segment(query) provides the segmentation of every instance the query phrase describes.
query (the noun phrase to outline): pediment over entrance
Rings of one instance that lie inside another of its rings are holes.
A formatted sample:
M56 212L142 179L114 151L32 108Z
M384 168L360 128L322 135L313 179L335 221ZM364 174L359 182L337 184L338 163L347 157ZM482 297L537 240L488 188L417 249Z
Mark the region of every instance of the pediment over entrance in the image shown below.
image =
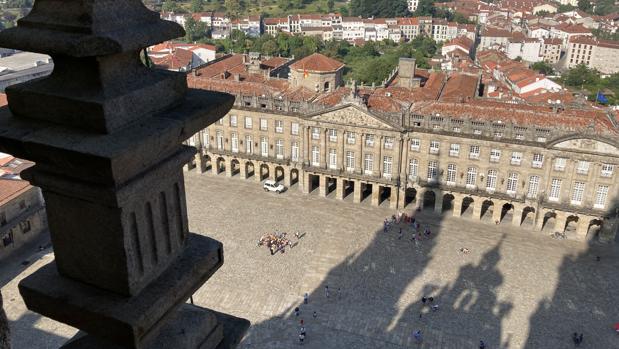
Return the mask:
M553 148L564 150L574 150L601 153L617 156L619 156L619 148L613 145L600 141L591 139L583 138L578 138L562 141L554 145Z
M347 125L362 127L380 128L387 129L394 129L394 127L375 116L361 109L351 105L338 109L319 114L311 117L312 120Z

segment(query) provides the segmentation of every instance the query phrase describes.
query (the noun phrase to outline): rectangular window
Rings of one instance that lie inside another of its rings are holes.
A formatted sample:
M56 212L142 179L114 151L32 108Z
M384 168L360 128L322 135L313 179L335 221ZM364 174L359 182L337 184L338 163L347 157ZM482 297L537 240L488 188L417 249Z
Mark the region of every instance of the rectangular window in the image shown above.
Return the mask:
M520 165L522 160L522 153L520 152L512 152L511 163L513 165Z
M501 151L498 149L491 149L490 154L490 162L499 162L501 154Z
M555 171L564 171L566 166L567 159L565 158L556 158L554 163L554 167Z
M492 169L488 171L488 173L486 181L486 190L490 192L492 192L496 190L496 189L498 174L497 170L492 170Z
M450 144L449 156L456 157L460 156L459 155L460 144Z
M312 166L320 166L320 154L319 147L317 146L312 146Z
M216 130L216 137L217 149L220 150L224 149L224 143L223 136L223 132L218 130L217 132Z
M299 133L299 124L295 122L291 123L291 134L294 135L298 135Z
M533 198L537 197L539 186L540 177L538 176L530 176L529 179L529 184L527 193L527 197L529 198Z
M390 156L384 156L383 159L383 177L390 178L392 174L392 157Z
M224 123L224 119L222 116L222 118L218 120L218 124L221 125L225 124Z
M461 128L459 127L453 127L452 131L455 133L459 133L461 132Z
M427 176L427 180L430 182L436 182L438 177L438 162L436 161L429 161L428 164Z
M601 169L601 176L604 177L612 177L614 168L614 165L610 164L602 164Z
M353 132L346 132L346 136L347 144L355 144L356 140L356 134Z
M275 132L278 133L283 133L284 127L284 122L281 120L275 120Z
M471 159L479 159L480 153L480 147L476 145L472 145L470 146L469 157Z
M525 138L523 134L518 133L515 135L515 139L518 140L524 140L524 138Z
M420 146L421 142L420 139L411 139L410 142L410 150L414 151L418 151L420 150Z
M5 247L11 245L13 242L13 231L11 230L10 232L3 237L3 246Z
M210 143L210 140L208 132L204 132L203 135L203 146L206 148L208 148Z
M598 186L598 188L596 192L596 196L594 204L595 209L596 208L603 208L605 207L609 189L609 186L603 185L602 186Z
M387 149L393 149L393 144L394 140L393 137L385 137L384 140L384 148Z
M432 140L430 143L429 152L432 154L438 154L439 152L440 146L440 142L438 141Z
M337 169L337 153L336 149L329 149L329 165L330 169Z
M246 153L249 154L253 154L253 140L251 135L247 135L245 138L245 145Z
M266 131L268 128L268 120L266 119L260 119L260 130Z
M283 159L284 155L284 142L282 139L278 139L277 141L276 139L275 151L276 149L276 157L279 159Z
M587 174L589 169L589 162L580 160L582 161L578 161L577 166L577 173L580 174Z
M412 159L410 160L409 161L409 178L412 179L416 179L418 175L418 173L419 163L417 159Z
M473 167L469 167L467 170L466 183L467 188L472 188L476 187L477 175L477 168Z
M298 142L292 142L291 147L291 159L293 162L297 162L299 159L299 146Z
M237 127L237 116L235 115L230 115L230 126L233 127Z
M245 128L248 129L252 129L253 125L252 119L253 118L245 116L247 117L244 118L245 124Z
M232 132L231 135L231 151L235 153L239 152L238 151L239 142L238 135L236 132Z
M516 173L510 173L508 177L506 189L507 194L512 194L512 195L516 193L518 178L518 174Z
M541 168L543 164L543 155L538 153L534 153L532 159L532 167L535 168Z
M364 173L370 175L372 174L373 170L373 155L371 154L366 154L364 158Z
M337 142L337 130L335 129L329 129L328 132L328 138L330 142Z
M447 176L446 180L447 184L451 185L455 185L456 181L457 170L457 166L454 164L448 164L447 172Z
M29 220L25 220L27 221L20 222L20 227L23 234L27 233L31 231L31 224Z
M365 137L365 143L366 147L373 147L374 143L374 135L372 134L366 134Z
M575 205L580 205L582 202L584 194L585 187L585 183L583 182L575 182L573 188L571 203Z
M346 169L349 171L354 171L355 167L355 159L354 152L350 151L347 151L346 154Z
M559 201L562 181L563 180L559 179L553 178L551 182L551 186L549 194L549 197L548 197L550 201Z
M320 139L320 128L317 127L313 127L312 130L312 139L316 140Z
M268 139L265 137L261 137L261 155L264 157L268 157L269 153L268 152Z

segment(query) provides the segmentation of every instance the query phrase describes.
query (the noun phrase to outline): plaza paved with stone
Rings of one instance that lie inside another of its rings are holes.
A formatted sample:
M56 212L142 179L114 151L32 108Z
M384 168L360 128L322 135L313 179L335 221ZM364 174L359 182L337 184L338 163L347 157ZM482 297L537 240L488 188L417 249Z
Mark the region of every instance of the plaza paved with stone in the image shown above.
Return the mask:
M619 348L619 336L612 330L612 324L619 321L619 303L616 290L619 285L619 260L616 246L591 246L571 241L560 241L513 227L497 226L425 212L417 214L423 224L432 228L432 238L424 240L417 246L410 241L410 229L405 227L403 240L399 240L397 231L382 232L382 221L396 211L301 194L295 187L282 194L266 193L256 182L199 174L192 170L186 177L190 231L210 235L224 243L225 264L194 296L194 303L250 319L253 324L240 348L296 348L299 319L304 319L308 335L304 348L477 348L480 338L487 342L487 348L568 348L573 346L570 336L573 331L584 332L583 348ZM15 348L57 348L76 330L27 311L16 290L19 280L53 258L48 250L27 255L32 264L20 265L25 256L4 264L0 269L5 308L12 325ZM271 256L266 247L257 247L261 235L277 231L306 233L293 249ZM420 297L434 296L440 310L434 313L421 306ZM419 328L425 338L421 345L415 344L411 334ZM309 293L309 305L302 305L304 292ZM292 310L300 305L301 314L297 319ZM462 246L471 249L469 254L458 253ZM328 299L323 292L327 284L331 291Z

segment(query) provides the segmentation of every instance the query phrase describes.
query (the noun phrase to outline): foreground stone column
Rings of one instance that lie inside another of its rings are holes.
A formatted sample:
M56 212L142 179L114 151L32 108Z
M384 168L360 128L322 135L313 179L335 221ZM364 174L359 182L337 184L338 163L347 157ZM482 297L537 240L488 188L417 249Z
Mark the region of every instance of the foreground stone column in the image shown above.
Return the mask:
M336 178L336 189L335 198L339 200L343 200L344 198L344 180L340 178Z
M319 178L319 196L322 197L326 197L327 195L327 177L323 175L320 175Z
M375 183L375 184L372 185L371 202L371 205L374 206L379 206L380 197L380 193L381 187L380 185Z
M226 94L187 89L186 78L183 74L148 69L140 62L139 53L145 47L183 35L183 31L177 24L160 20L158 14L147 10L139 0L77 0L71 1L37 0L29 15L18 21L18 27L0 32L0 46L50 54L56 67L50 76L7 88L9 107L0 109L0 150L37 162L35 166L21 173L24 178L42 188L56 259L20 282L19 289L28 309L83 330L63 348L216 348L224 339L224 329L239 337L248 325L246 321L183 303L223 264L222 244L207 237L189 232L182 167L194 157L196 149L180 143L223 116L233 105L233 97Z
M353 203L359 203L361 202L362 194L362 182L355 179L354 184L353 199Z

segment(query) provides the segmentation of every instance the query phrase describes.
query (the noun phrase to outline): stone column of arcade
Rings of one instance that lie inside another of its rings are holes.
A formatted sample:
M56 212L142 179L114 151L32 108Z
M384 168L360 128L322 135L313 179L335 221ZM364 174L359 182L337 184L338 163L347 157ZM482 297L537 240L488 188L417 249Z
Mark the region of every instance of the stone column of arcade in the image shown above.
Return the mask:
M139 52L144 48L185 34L180 26L160 19L158 14L149 10L138 0L37 0L30 14L18 21L17 27L0 32L0 46L52 55L55 66L51 76L7 88L9 107L0 109L0 151L37 162L35 167L23 172L23 177L43 190L56 259L20 282L19 289L28 309L82 330L62 348L233 348L250 324L245 320L186 304L186 300L223 265L223 248L220 242L188 231L184 183L182 168L195 154L196 148L180 145L183 141L222 117L232 106L234 97L226 94L188 89L185 74L147 69L140 61Z

